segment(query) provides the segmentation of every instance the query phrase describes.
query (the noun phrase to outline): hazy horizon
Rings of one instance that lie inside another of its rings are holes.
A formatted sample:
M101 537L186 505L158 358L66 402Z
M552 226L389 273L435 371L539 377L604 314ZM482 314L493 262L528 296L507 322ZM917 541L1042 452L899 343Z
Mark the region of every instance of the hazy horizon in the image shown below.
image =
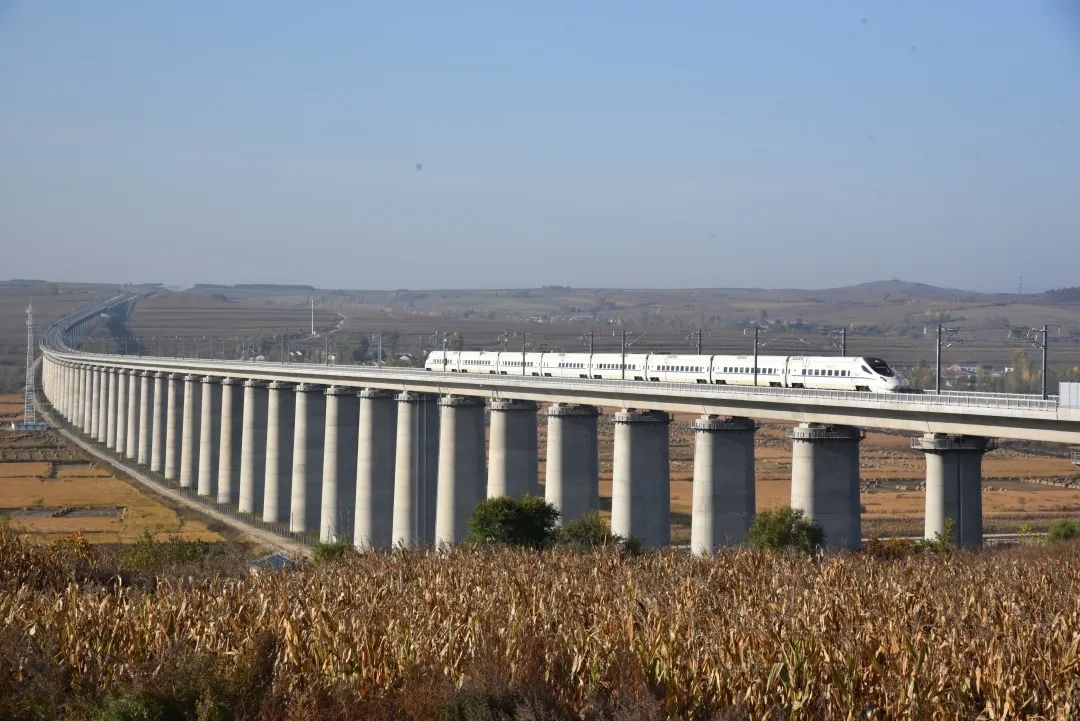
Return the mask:
M1080 81L1080 12L1067 0L902 5L839 1L721 6L697 1L671 6L555 3L536 8L481 1L458 6L407 2L372 7L343 3L297 8L242 1L225 5L0 1L0 79L6 92L0 111L0 224L9 275L67 281L194 283L269 283L352 289L581 287L826 289L895 277L969 291L1015 293L1022 274L1025 293L1080 285Z

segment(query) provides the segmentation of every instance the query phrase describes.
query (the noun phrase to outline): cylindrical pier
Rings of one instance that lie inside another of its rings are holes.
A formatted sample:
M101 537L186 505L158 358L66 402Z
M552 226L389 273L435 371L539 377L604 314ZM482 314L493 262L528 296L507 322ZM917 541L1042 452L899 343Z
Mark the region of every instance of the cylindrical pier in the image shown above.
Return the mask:
M237 378L224 378L221 382L221 406L219 448L219 460L217 476L217 503L225 505L233 505L238 503L239 496L244 403L242 380Z
M484 457L484 403L479 398L449 395L440 399L440 422L437 505L434 545L438 547L459 544L468 535L468 521L476 506L483 497L485 488Z
M861 545L861 523L859 445L863 435L860 429L844 426L800 424L789 435L793 443L791 501L791 507L803 510L808 518L819 522L824 532L826 548L858 549Z
M420 547L430 542L428 522L429 515L428 506L435 507L435 494L431 485L437 478L438 426L438 412L432 395L405 392L396 396L397 416L395 447L395 477L393 511L392 543L407 548Z
M199 465L201 408L202 393L199 375L188 375L183 377L183 404L180 459L179 484L181 488L191 488L196 486Z
M173 479L178 478L179 472L180 449L181 445L183 390L181 386L183 376L176 374L169 374L167 384L167 404L166 411L164 465L163 474L166 479Z
M211 376L201 378L200 420L199 427L199 456L197 490L198 496L217 497L217 472L220 460L219 454L221 407L221 383L219 378Z
M548 407L545 489L545 499L560 510L560 525L599 508L598 411L595 407L566 404L555 404Z
M127 409L125 454L128 459L136 459L139 451L140 401L141 372L131 369L127 374L128 389L127 394Z
M268 389L265 382L251 379L244 382L244 400L241 442L241 460L238 508L241 512L262 515L265 480L265 471L267 432Z
M139 375L140 388L139 399L139 425L137 462L142 465L149 465L151 457L151 444L153 432L154 410L153 400L154 392L153 371L141 371Z
M490 405L489 461L486 495L490 498L501 496L519 497L538 494L537 429L537 404L531 401L509 400L493 400Z
M993 441L984 437L966 436L953 436L930 433L913 440L912 447L925 453L926 471L924 536L930 540L945 532L947 519L951 519L955 527L950 540L959 547L978 547L982 545L982 493L981 462L983 454L994 448Z
M128 396L128 377L130 372L125 369L115 370L116 380L116 416L114 434L114 450L121 456L125 454L127 440Z
M263 521L270 523L288 522L291 490L293 438L294 432L295 394L292 384L277 382L269 384L268 393L265 471L266 480L263 501Z
M295 387L295 405L291 484L291 498L289 512L290 531L301 533L318 530L320 519L324 428L325 420L325 397L323 387L309 384L300 384Z
M104 382L107 388L106 393L105 430L104 442L107 448L116 449L116 425L119 408L118 404L117 371L113 368L106 368Z
M356 498L353 543L359 549L379 549L389 547L392 541L395 470L395 449L397 414L397 406L393 392L366 388L359 395L358 443L356 465Z
M625 537L639 539L645 546L660 547L669 544L670 538L669 416L662 412L627 409L615 414L614 451L612 485L612 532Z
M320 524L320 541L334 542L351 533L354 525L356 471L358 432L359 399L355 388L333 386L325 391L326 400Z
M694 470L692 504L691 549L694 554L711 554L720 547L741 544L744 540L754 517L756 496L755 491L754 438L757 425L748 418L725 419L703 415L691 424L695 440Z
M150 468L151 472L161 472L164 467L166 430L165 423L167 405L166 394L166 373L159 372L154 374L154 389L152 398L153 408Z

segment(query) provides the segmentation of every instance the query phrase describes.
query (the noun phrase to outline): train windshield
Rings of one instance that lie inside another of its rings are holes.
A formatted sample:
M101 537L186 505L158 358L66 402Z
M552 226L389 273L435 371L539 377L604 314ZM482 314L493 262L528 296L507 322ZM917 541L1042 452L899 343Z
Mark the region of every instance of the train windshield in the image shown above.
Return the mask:
M895 375L894 372L883 359L877 358L865 358L864 360L871 369L881 375L887 377L891 377Z

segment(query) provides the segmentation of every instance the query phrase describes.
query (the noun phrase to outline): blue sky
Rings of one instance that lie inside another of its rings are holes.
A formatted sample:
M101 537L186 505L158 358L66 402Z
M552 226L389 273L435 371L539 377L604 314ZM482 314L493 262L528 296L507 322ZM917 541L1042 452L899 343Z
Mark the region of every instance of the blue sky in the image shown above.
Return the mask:
M654 287L728 286L825 287L892 277L981 290L1014 290L1022 272L1026 290L1080 285L1080 16L1070 0L693 3L563 2L349 3L0 1L0 238L8 261L0 276L73 280L191 282L288 282L352 288L505 287L552 284Z

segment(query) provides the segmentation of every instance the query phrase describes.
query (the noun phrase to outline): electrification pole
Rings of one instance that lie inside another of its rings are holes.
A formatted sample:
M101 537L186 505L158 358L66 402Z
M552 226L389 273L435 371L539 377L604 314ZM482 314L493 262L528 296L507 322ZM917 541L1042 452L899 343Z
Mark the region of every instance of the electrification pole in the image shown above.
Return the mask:
M758 368L759 346L759 334L760 328L755 325L754 328L754 359L753 374L754 386L757 387L758 383Z
M935 385L935 392L940 395L941 391L941 357L942 335L942 325L938 323L936 330L936 352L935 356L936 360Z

